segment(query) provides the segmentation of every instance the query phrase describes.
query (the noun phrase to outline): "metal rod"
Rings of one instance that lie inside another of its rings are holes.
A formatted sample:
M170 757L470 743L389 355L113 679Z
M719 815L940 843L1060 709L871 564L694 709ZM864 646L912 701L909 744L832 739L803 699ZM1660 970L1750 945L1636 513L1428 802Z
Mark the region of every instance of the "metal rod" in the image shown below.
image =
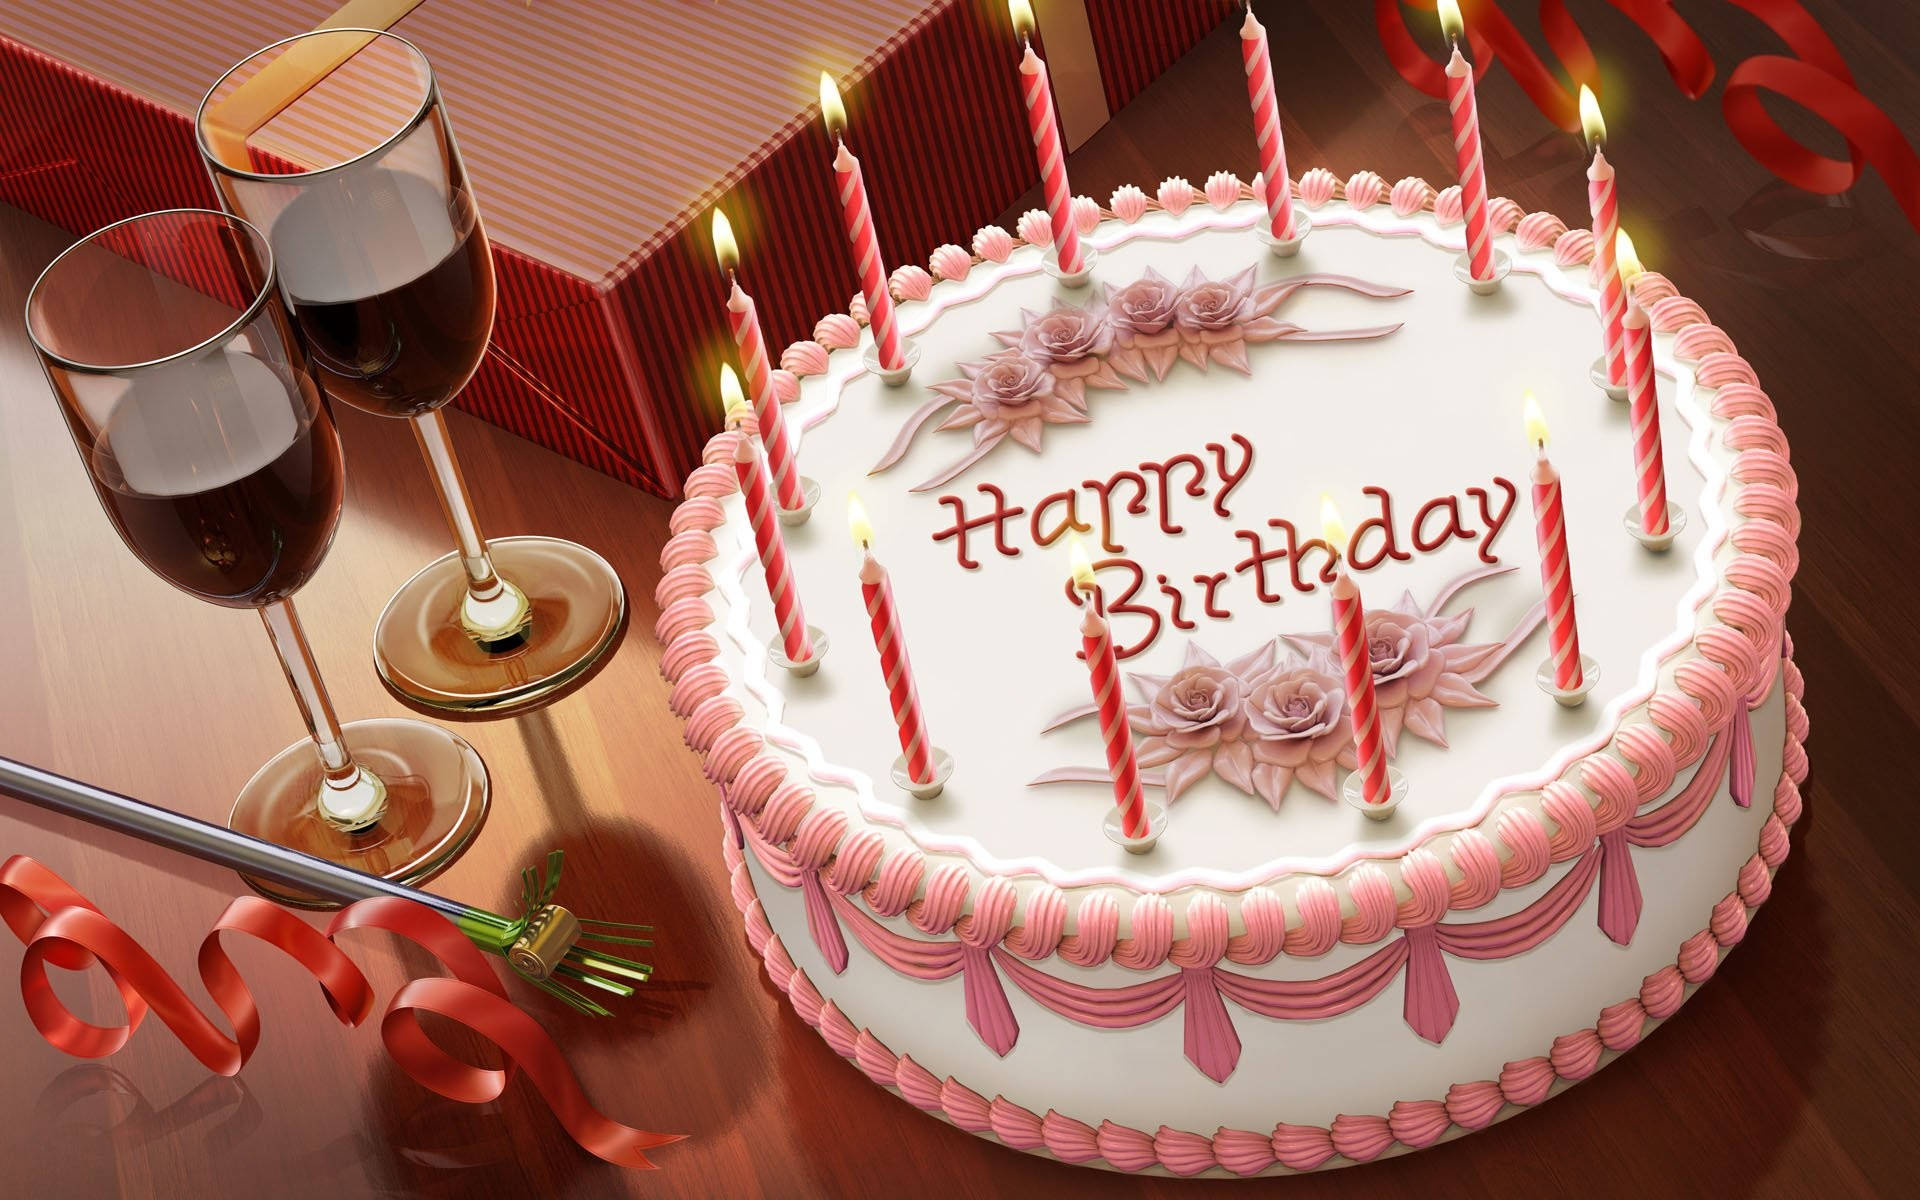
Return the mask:
M71 816L232 870L344 904L373 897L396 897L421 903L459 922L472 921L481 910L197 819L11 759L0 757L0 791L49 811Z

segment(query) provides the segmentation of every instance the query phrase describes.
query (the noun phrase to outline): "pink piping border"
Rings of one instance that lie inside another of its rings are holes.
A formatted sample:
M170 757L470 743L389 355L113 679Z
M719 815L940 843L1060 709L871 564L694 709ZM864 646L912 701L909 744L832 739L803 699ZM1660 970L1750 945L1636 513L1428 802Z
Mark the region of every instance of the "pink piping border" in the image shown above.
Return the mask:
M792 961L766 919L740 849L729 833L722 849L748 937L774 983L786 993L797 1014L874 1082L961 1128L1019 1149L1082 1164L1100 1159L1115 1170L1133 1172L1158 1167L1181 1177L1221 1171L1246 1177L1275 1169L1305 1171L1370 1161L1391 1152L1429 1147L1459 1129L1471 1132L1547 1099L1559 1084L1584 1080L1667 1018L1716 971L1725 954L1744 937L1753 915L1770 895L1772 880L1791 849L1788 831L1801 815L1800 785L1806 779L1804 691L1789 651L1785 659L1789 716L1784 771L1756 853L1741 866L1734 889L1714 905L1706 927L1680 944L1675 963L1646 976L1637 994L1601 1010L1596 1024L1556 1038L1546 1054L1505 1063L1498 1079L1453 1084L1440 1100L1397 1101L1385 1116L1336 1116L1329 1127L1281 1124L1268 1133L1220 1128L1211 1136L1163 1125L1151 1133L1105 1120L1095 1127L1052 1110L1040 1116L1000 1095L989 1100L950 1076L941 1081L906 1055L896 1056L866 1028L856 1028Z
M1730 584L1713 595L1713 613L1728 624L1704 630L1693 640L1707 660L1682 663L1676 680L1681 696L1657 691L1647 706L1658 736L1628 743L1621 728L1609 739L1635 769L1634 786L1642 800L1658 794L1704 751L1705 737L1731 721L1733 705L1769 676L1797 556L1797 489L1770 403L1725 335L1663 277L1648 272L1633 283L1634 296L1649 305L1656 329L1674 334L1673 354L1696 365L1696 385L1717 393L1710 414L1728 422L1718 435L1737 455L1728 475L1746 484L1729 537L1741 551L1722 571ZM742 723L739 704L723 694L729 681L709 631L715 616L703 598L714 582L705 565L719 553L710 532L725 522L717 500L735 489L728 463L734 434L722 433L709 444L706 463L687 479L687 501L674 513L672 538L661 554L666 572L655 594L663 609L655 630L666 648L661 670L675 685L671 704L688 722L688 744L708 757L707 772L734 810L746 816L775 803L776 842L809 826L824 861L837 855L836 879L858 862L869 877L837 883L847 891L881 889L898 900L891 911L936 900L915 900L927 858L918 848L902 851L883 864L875 830L847 835L845 814L816 804L810 788L789 780L782 760L761 754L762 735ZM1517 206L1505 200L1501 224L1554 247L1556 261L1571 267L1592 257L1585 230L1568 230L1547 213L1522 217ZM1518 886L1506 868L1548 836L1537 813L1511 808L1495 824L1510 853L1502 868L1502 886ZM932 881L943 884L932 920L950 925L970 900L971 881L952 878L956 863L935 870ZM1485 837L1470 829L1456 834L1449 856L1466 881L1468 855L1480 856ZM781 359L810 374L825 369L825 347L797 342ZM1617 761L1595 754L1587 760L1617 766ZM1363 863L1352 877L1376 867Z

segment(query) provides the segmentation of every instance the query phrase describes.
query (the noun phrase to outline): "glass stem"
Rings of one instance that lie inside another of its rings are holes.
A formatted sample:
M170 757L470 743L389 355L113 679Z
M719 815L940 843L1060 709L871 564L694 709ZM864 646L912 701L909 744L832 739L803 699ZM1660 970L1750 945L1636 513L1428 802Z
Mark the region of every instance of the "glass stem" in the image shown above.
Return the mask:
M495 571L478 523L441 411L436 409L413 417L411 422L422 452L431 470L445 516L455 536L463 566L468 578L468 591L473 600L484 603L496 600L502 592L502 583Z
M315 798L323 818L343 829L362 829L377 822L386 805L385 788L376 775L357 764L345 744L328 695L291 599L281 599L260 608L260 615L275 648L321 762L323 777Z

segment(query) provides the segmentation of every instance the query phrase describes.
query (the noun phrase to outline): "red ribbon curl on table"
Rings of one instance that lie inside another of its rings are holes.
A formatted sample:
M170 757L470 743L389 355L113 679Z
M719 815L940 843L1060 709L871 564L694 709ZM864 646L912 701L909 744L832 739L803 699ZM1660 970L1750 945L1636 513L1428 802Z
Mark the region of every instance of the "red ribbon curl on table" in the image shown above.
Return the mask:
M1838 48L1798 0L1727 0L1763 23L1792 55L1757 55L1740 62L1726 79L1721 111L1730 131L1754 159L1780 179L1810 192L1835 195L1852 187L1870 166L1881 175L1912 226L1920 232L1920 158L1890 117L1860 92ZM1539 111L1564 130L1578 130L1576 94L1545 64L1495 0L1461 0L1477 76L1501 59ZM1704 97L1716 73L1708 48L1667 0L1608 0L1654 42L1674 83L1690 100ZM1431 11L1435 0L1375 0L1376 28L1388 60L1407 82L1434 97L1444 96L1443 67L1422 48L1407 28L1405 7ZM1538 11L1543 34L1569 80L1600 89L1592 49L1562 0L1540 0ZM1759 96L1769 91L1808 110L1835 130L1849 144L1846 160L1825 156L1799 142L1767 112Z
M197 967L207 991L234 1029L231 1038L215 1025L145 949L60 877L30 857L15 855L0 865L0 917L27 948L21 964L21 991L30 1019L49 1044L76 1057L101 1058L122 1048L151 1011L205 1067L222 1075L236 1075L258 1045L261 1022L257 1003L221 945L224 932L242 933L266 943L293 959L319 983L331 1009L344 1024L360 1026L374 1010L375 995L363 972L333 943L338 934L357 929L380 929L418 944L450 971L453 978L413 979L396 993L381 1017L381 1037L390 1057L408 1077L446 1098L478 1104L500 1097L517 1067L524 1070L559 1121L582 1149L621 1166L652 1168L643 1151L679 1140L681 1136L641 1131L613 1121L594 1108L555 1042L532 1018L512 1004L485 956L447 918L411 901L388 898L362 900L339 911L323 933L261 898L233 899L198 948ZM99 1027L76 1016L54 992L46 966L78 970L97 964L107 973L126 1009L125 1025ZM418 1022L421 1011L446 1017L491 1042L508 1060L505 1069L475 1067L440 1050Z

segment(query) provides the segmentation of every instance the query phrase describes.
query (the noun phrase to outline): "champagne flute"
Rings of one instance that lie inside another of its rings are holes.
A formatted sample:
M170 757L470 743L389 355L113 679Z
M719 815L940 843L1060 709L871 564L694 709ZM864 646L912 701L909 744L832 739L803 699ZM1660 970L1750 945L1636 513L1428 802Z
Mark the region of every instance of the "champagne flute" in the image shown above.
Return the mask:
M458 549L423 568L400 588L377 622L374 644L376 667L391 688L421 705L450 710L503 712L537 702L581 675L612 647L625 619L625 591L610 565L594 551L550 536L483 539L441 412L477 370L487 346L495 309L495 279L488 239L431 67L419 50L401 36L370 30L326 29L285 39L238 63L211 87L196 116L197 143L226 208L267 230L287 306L308 340L321 378L333 397L377 415L409 419L432 474Z
M261 231L228 213L175 209L136 217L84 237L57 257L34 283L26 304L26 327L105 514L138 559L172 585L215 604L259 611L311 736L279 753L244 785L229 818L234 829L400 882L420 882L448 865L478 831L488 807L487 771L468 742L444 728L413 719L378 719L338 724L290 597L322 562L339 523L343 481L340 445L330 409L276 288L272 253ZM288 903L313 903L315 898L250 879L256 888Z

